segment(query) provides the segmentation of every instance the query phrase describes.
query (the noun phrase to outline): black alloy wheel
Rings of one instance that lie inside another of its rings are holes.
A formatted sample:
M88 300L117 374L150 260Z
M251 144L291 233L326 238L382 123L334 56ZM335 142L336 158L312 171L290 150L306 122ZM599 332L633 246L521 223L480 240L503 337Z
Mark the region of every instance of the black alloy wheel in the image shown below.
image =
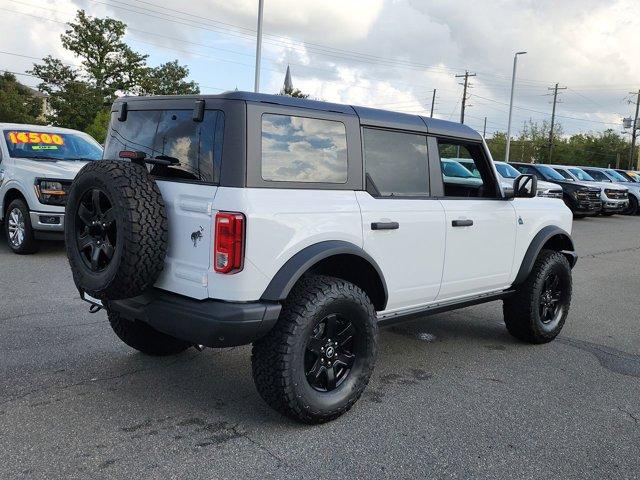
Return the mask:
M555 273L551 273L545 280L540 293L539 302L539 313L541 322L546 326L551 326L559 321L563 313L562 291L560 277Z
M117 232L113 206L105 192L98 188L93 188L86 191L82 196L76 214L76 239L81 258L87 267L94 272L100 272L107 268L113 258L117 241Z
M346 380L357 357L357 345L354 341L355 329L351 321L339 314L331 314L320 321L314 329L306 345L305 358L305 375L312 388L318 391L325 392L333 391Z

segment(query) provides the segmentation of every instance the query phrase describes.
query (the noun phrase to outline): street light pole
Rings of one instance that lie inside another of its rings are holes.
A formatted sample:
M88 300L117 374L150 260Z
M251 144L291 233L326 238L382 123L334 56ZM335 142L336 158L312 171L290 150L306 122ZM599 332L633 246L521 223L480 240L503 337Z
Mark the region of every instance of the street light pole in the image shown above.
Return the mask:
M255 79L254 88L254 93L259 93L260 79L261 48L262 40L263 9L264 5L264 0L259 0L257 32L256 49Z
M522 55L528 53L524 51L516 52L514 56L511 88L509 110L508 124L506 144L505 158L505 162L509 162L509 156L511 136L511 132L512 114L514 93L516 73L517 65L517 61L518 55Z

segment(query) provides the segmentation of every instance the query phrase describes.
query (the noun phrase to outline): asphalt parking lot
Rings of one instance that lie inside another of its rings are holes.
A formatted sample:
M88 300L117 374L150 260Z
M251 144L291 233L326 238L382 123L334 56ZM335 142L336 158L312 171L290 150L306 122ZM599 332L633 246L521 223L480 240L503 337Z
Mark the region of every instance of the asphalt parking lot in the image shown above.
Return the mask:
M502 322L500 302L473 307L382 330L377 367L368 390L352 411L329 425L301 426L278 416L261 401L251 381L249 347L198 352L194 348L173 358L148 358L126 347L113 335L103 312L89 314L87 305L78 300L62 244L48 244L36 255L22 257L11 254L3 240L0 249L0 478L257 478L576 478L640 478L640 217L616 217L576 220L573 231L580 259L574 271L574 296L568 322L558 340L544 346L529 346L509 337Z

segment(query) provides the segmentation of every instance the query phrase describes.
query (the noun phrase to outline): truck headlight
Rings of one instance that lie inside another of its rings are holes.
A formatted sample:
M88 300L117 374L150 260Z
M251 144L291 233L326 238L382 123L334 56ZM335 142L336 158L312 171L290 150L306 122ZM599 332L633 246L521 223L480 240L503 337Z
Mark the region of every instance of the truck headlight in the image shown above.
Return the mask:
M67 194L70 186L70 182L66 182L55 180L37 179L35 185L35 191L38 198L41 203L49 205L64 206L66 203Z

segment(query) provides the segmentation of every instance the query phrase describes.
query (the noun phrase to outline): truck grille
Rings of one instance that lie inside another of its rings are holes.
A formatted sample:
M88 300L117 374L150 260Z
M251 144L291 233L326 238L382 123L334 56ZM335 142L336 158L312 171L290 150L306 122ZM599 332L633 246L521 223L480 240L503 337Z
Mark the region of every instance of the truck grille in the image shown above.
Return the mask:
M608 189L605 189L605 193L608 198L613 199L620 200L624 200L628 199L628 192L624 191Z
M599 191L581 191L577 192L577 197L581 200L590 200L592 201L597 200L595 201L600 200L600 195Z

